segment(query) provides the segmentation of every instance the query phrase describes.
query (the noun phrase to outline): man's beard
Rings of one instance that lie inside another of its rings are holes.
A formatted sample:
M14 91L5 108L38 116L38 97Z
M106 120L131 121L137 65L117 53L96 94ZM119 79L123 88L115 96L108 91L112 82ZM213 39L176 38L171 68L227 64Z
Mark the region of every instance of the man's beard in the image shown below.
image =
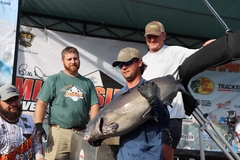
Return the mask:
M74 65L74 68L73 66L69 67L64 64L64 68L68 71L70 72L74 72L78 71L79 67L78 65Z
M4 110L2 106L0 104L0 115L5 119L12 121L14 121L18 120L19 116L20 117L22 113L22 105L20 104L21 105L17 107L17 111L16 112L12 112L8 110Z

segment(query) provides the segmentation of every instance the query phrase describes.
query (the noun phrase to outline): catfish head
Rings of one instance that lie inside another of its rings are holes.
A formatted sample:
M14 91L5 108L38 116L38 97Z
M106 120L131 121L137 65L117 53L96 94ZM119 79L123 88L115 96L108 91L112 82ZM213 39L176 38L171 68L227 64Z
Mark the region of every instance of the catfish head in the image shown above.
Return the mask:
M98 118L99 113L96 117L95 117L88 123L87 128L84 134L83 139L89 141L93 141L99 139L104 139L108 137L109 137L109 135L116 132L119 126L117 123L113 122L108 122L106 117L104 118L105 117Z

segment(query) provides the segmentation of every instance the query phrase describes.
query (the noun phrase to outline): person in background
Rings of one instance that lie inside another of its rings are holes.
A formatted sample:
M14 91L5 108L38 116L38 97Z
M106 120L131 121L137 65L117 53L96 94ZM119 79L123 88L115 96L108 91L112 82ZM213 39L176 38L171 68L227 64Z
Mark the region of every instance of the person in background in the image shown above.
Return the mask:
M48 122L49 126L46 150L45 152L47 160L66 160L70 158L71 142L72 133L84 131L89 120L89 111L91 120L99 111L99 102L94 85L90 79L84 77L77 72L80 67L80 62L79 53L76 48L72 47L66 47L61 53L64 70L47 78L42 87L37 97L37 100L35 112L35 124L41 141L43 135L46 139L46 134L42 126L43 121L46 111L48 104L49 108Z
M170 46L163 44L166 37L166 33L163 24L157 21L152 21L146 25L145 29L145 33L146 43L149 49L148 53L143 56L143 61L148 66L142 76L147 80L168 75L169 74L175 74L175 78L178 78L178 73L177 69L182 63L185 59L197 51L199 49L190 49L179 46ZM180 140L182 131L182 121L185 117L185 112L181 93L178 93L174 99L172 103L172 109L169 105L168 108L170 115L170 122L168 127L163 128L162 132L163 136L162 143L163 143L162 150L164 160L174 160L174 150L177 146ZM202 46L205 46L214 41L216 39L212 39L208 41Z
M44 160L44 153L42 144L38 140L37 134L33 119L32 117L28 115L22 114L22 105L21 105L19 95L16 87L10 84L5 84L0 87L0 160L8 160L12 159L20 160L21 158L27 160L32 160L33 158L37 160Z
M118 96L127 91L131 91L133 89L137 87L142 96L148 100L149 104L152 108L151 113L157 121L152 119L147 121L131 132L127 134L120 137L119 151L117 155L117 160L162 160L162 151L161 153L162 143L161 145L162 137L161 128L168 125L169 119L169 114L167 108L161 102L157 96L157 92L158 86L154 83L147 82L141 76L147 66L143 62L140 53L137 49L128 47L121 50L118 55L118 59L112 63L113 68L114 67L118 66L122 74L126 81L126 85L116 93L113 97L113 99L117 98Z

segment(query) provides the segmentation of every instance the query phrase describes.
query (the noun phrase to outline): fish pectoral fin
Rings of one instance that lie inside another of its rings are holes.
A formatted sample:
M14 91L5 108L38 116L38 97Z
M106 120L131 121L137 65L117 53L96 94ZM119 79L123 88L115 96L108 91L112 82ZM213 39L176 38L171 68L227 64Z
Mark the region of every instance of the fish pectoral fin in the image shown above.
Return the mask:
M144 119L148 116L149 116L150 110L151 112L151 108L150 106L142 116L143 120Z
M105 127L104 126L103 133L110 133L108 132L112 133L116 132L119 127L119 124L115 122L113 122L109 124Z

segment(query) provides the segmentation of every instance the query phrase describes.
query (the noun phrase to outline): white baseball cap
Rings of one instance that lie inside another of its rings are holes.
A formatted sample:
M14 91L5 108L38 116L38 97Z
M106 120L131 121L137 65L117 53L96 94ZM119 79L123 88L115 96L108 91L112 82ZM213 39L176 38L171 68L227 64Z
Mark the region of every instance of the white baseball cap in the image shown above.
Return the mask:
M5 84L1 86L0 89L0 100L4 101L9 99L10 98L17 96L19 96L18 91L14 85L9 84Z

